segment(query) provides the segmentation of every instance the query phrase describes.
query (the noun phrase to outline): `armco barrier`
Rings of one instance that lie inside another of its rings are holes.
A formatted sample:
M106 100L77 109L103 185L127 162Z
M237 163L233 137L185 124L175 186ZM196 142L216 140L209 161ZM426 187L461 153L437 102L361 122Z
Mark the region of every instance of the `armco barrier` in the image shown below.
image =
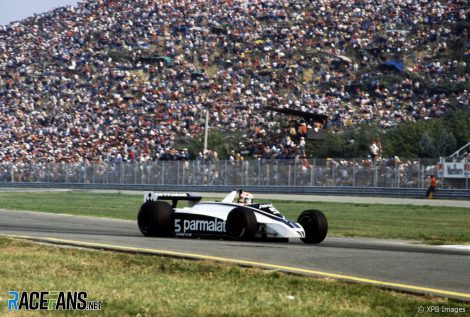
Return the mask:
M321 187L309 186L258 186L248 185L241 187L245 190L256 193L265 193L317 195L346 196L387 197L420 198L425 198L426 189L408 188L359 187L335 187L325 186ZM80 189L89 190L93 189L102 190L124 190L147 191L168 191L191 192L229 192L238 188L233 186L221 185L160 185L138 184L103 184L61 183L35 182L0 182L0 187L21 188L62 189ZM460 189L437 189L434 195L434 199L447 199L470 200L470 190Z

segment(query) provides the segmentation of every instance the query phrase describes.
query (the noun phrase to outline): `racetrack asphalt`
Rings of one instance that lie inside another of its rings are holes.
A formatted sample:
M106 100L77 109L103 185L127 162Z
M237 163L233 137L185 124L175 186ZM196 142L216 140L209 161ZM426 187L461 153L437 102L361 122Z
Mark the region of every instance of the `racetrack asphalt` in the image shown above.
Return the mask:
M470 249L419 245L408 242L387 240L326 237L325 241L318 245L306 245L299 240L286 243L248 242L176 238L147 238L142 236L135 221L23 211L16 211L0 209L0 234L33 239L38 239L51 243L95 248L168 255L188 258L207 259L236 263L248 266L258 266L269 269L378 285L382 287L463 300L470 301Z

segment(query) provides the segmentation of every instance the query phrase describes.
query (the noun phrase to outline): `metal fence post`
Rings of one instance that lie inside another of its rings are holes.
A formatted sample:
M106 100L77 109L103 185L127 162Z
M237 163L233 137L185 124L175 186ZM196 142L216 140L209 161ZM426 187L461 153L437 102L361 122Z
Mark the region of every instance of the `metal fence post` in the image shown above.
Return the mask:
M63 181L61 179L61 182L69 182L68 173L68 168L69 168L68 164L64 163L61 166L62 169Z
M137 170L138 170L137 166L137 162L133 161L132 163L133 167L134 177L134 184L137 184Z
M103 179L105 179L105 183L108 184L109 184L109 173L108 166L106 163L106 170L105 174L106 172L106 177Z
M275 163L276 169L275 173L274 171L275 179L275 185L278 186L279 172L279 164L277 159L276 161L276 165Z
M298 171L297 166L297 160L294 160L294 169L293 178L294 186L298 185L297 184L297 169Z
M375 161L373 161L374 165L374 187L377 187L378 179L378 163Z
M176 180L176 184L180 184L179 180L180 170L180 162L182 161L177 161L177 171Z
M81 168L83 168L83 183L86 184L87 182L87 172L86 163L81 163L84 165L81 165Z
M353 171L352 175L353 179L352 180L352 186L355 187L356 185L356 160L354 157L353 162L353 169L352 173Z
M398 165L396 161L394 163L395 167L394 168L395 176L397 184L397 188L400 188L401 187L400 176L400 168L399 163Z
M334 163L334 161L333 160L329 161L331 162L331 168L332 174L333 186L336 186L336 169Z
M273 162L271 160L268 165L267 163L266 166L266 176L267 184L265 185L269 186L270 184L270 168L269 168L271 163Z
M194 173L195 168L194 166L196 162L194 159L192 162L191 160L191 180L193 182L191 182L193 186L195 183L195 171Z
M418 181L417 179L418 183L418 188L423 188L422 174L421 167L421 163L419 159L418 161Z
M206 167L207 165L207 180L206 185L210 185L211 184L212 174L211 176L212 172L212 167L211 162L207 161L205 164Z
M292 165L288 164L288 186L291 186L291 166Z
M246 162L245 165L245 184L247 187L250 183L249 173L250 167L250 162L248 161L244 161Z
M310 186L314 186L314 180L315 182L314 176L315 160L316 159L313 159L312 164L310 167Z
M223 185L227 185L227 160L224 160L224 164L223 179Z

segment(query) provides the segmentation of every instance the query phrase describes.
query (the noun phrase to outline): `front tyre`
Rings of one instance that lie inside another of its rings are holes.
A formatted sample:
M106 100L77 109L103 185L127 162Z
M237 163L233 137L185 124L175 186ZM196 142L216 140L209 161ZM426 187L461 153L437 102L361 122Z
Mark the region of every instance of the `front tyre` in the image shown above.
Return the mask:
M328 223L325 215L321 211L315 210L307 210L302 212L298 218L298 223L304 228L305 232L305 238L300 238L304 243L315 244L322 242L325 238L327 234L328 228Z
M228 215L226 223L226 229L228 234L233 238L237 240L249 240L253 238L257 231L257 222L256 217L253 211L249 209L241 207L237 207L231 211Z
M137 220L139 229L144 236L149 236L160 237L172 235L173 231L172 220L173 210L169 204L165 202L159 201L146 201L141 207L138 213Z

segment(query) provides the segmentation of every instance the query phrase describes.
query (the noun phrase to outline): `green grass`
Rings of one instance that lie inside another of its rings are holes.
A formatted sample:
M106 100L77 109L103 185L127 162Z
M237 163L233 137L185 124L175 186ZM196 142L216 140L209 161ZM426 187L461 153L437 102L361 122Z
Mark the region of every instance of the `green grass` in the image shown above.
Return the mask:
M411 240L432 244L470 244L470 208L403 205L365 204L318 202L273 201L276 207L290 219L295 220L301 211L312 208L322 210L329 220L329 236L363 237ZM74 192L45 192L23 193L4 192L0 194L0 207L7 209L39 211L135 220L138 209L143 201L143 195L133 195L117 193L110 193Z
M314 278L290 275L273 271L265 271L206 261L192 261L154 256L74 249L43 245L20 240L0 237L0 315L5 315L7 308L8 291L70 291L83 290L88 292L87 300L104 302L101 312L87 312L89 316L311 316L419 316L418 308L430 306L461 307L470 312L470 304L456 302L451 300L417 296L379 289L369 285L359 285ZM84 313L51 311L43 314L52 316L71 315L80 315ZM12 316L31 316L31 312L18 312Z
M362 237L412 240L424 242L430 244L470 244L470 208L430 206L373 204L337 203L323 202L306 202L276 201L275 204L278 209L284 211L286 216L296 220L299 211L313 208L321 210L326 214L329 224L329 235L352 237Z
M38 211L56 213L63 213L75 215L81 215L103 217L135 220L138 210L143 201L143 195L132 195L116 193L97 193L76 191L67 191L65 192L4 192L0 193L0 207L6 209Z

